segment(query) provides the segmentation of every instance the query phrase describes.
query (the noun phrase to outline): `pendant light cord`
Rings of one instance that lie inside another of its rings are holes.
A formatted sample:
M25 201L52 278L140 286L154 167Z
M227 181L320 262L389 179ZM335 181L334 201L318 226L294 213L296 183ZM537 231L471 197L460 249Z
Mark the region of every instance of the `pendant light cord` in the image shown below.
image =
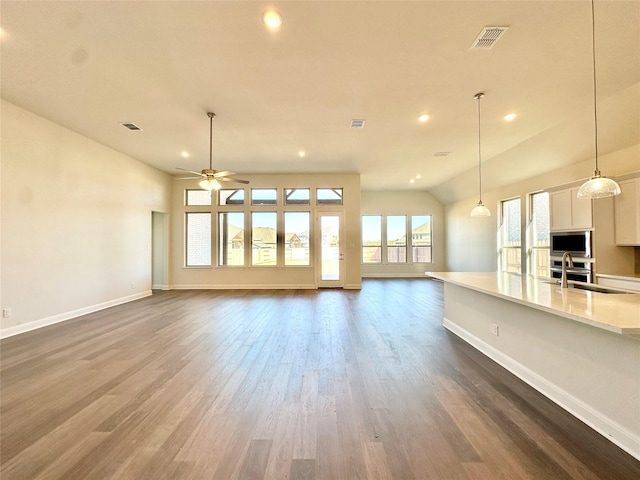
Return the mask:
M599 175L598 158L598 130L597 107L597 92L596 69L595 24L595 13L594 0L592 0L591 4L592 10L592 45L593 67L593 90L594 112L594 128L595 138L594 142L595 150L595 157L596 175Z
M481 120L480 101L484 94L477 94L476 97L478 101L478 157L479 187L479 202L482 203L482 185L481 162Z

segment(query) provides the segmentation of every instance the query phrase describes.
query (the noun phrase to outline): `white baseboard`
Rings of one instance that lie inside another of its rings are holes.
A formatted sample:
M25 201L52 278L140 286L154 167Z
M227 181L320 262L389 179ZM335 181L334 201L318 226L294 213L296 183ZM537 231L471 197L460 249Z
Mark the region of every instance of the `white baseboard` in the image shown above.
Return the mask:
M151 290L170 290L170 286L166 284L153 284L151 288L153 289Z
M5 338L23 333L68 320L111 307L132 301L152 295L152 290L146 291L127 296L67 312L6 328L0 330L0 339Z
M362 288L362 284L360 283L356 283L358 284L346 284L344 287L345 290L361 290Z
M241 289L250 290L293 289L315 289L318 288L314 285L279 284L241 284L237 285L229 284L217 284L213 285L209 284L183 284L179 285L171 285L169 289L176 290L243 290Z
M410 273L365 273L363 272L361 276L364 278L425 278L424 272Z
M640 460L640 437L559 387L467 331L445 317L443 321L444 327L474 347L545 396L631 455Z

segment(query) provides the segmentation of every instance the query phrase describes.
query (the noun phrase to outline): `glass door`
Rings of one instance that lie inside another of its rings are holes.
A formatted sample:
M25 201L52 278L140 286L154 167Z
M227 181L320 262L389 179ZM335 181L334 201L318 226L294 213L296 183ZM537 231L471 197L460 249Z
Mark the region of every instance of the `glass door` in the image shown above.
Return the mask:
M317 256L318 286L339 288L344 287L344 270L345 266L344 257L344 241L343 212L318 212L315 244L320 246Z

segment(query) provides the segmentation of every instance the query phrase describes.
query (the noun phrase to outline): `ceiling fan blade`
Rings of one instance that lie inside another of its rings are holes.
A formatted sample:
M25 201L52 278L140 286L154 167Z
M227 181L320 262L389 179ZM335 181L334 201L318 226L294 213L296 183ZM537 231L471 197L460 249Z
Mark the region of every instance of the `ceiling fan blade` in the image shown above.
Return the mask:
M202 178L202 176L199 176L195 177L178 177L174 178L177 180L183 180L198 179Z
M245 184L249 184L250 182L246 180L239 179L227 177L216 177L217 180L225 182L236 183Z
M202 172L197 172L189 170L179 167L175 167L176 169L187 172L203 177L206 176L201 173Z
M229 176L237 174L235 173L237 172L227 171L216 171L216 173L214 175L216 178Z

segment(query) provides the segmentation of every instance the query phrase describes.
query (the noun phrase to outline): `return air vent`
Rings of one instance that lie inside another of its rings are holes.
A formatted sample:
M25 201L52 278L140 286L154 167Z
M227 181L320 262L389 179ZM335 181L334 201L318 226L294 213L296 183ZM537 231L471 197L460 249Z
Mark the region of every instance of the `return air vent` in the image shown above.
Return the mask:
M354 119L351 121L350 128L355 129L361 129L364 127L365 121L366 120L360 119Z
M132 123L119 123L123 126L133 131L141 131L142 129L136 125Z
M448 156L453 152L447 151L442 151L438 152L435 152L433 156L436 157L444 157Z
M510 27L500 26L486 26L480 33L471 46L469 50L489 50L493 48L497 42L504 34L508 29Z

